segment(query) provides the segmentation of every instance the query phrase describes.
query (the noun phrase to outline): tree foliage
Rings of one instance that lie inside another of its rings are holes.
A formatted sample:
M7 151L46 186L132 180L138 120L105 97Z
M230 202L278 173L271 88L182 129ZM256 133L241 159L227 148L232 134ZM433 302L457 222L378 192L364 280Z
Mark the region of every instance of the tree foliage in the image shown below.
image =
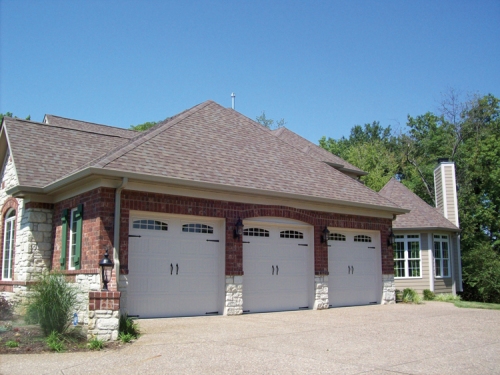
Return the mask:
M8 112L4 113L0 113L0 123L2 122L4 117L5 117L18 118L12 114L14 113ZM29 120L31 120L31 116L29 115L24 119Z
M390 127L383 127L377 122L352 127L349 138L343 137L339 140L323 137L319 140L319 145L370 174L362 177L367 186L377 191L392 177L396 176L402 183L430 204L434 205L434 189L433 172L439 158L448 158L456 164L459 211L461 233L464 297L468 299L489 302L500 302L500 177L500 101L492 95L471 98L461 102L457 93L451 89L444 98L438 115L430 112L414 117L408 116L406 127L400 134L395 134Z
M275 122L275 120L267 118L265 112L266 111L262 111L261 115L256 117L256 121L265 127L272 130L272 129L276 129L282 127L286 124L285 120L283 118Z
M141 124L135 125L130 125L130 129L132 130L139 131L145 131L156 125L159 122L153 121L149 121L151 122L146 122Z

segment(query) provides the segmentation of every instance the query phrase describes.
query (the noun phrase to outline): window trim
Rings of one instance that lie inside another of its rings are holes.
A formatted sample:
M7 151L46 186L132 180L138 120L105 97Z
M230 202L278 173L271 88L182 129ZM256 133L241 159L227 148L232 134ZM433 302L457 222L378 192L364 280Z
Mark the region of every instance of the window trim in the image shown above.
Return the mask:
M441 234L433 234L432 238L433 246L433 256L434 262L433 266L434 270L434 277L437 279L444 279L452 277L451 266L451 255L450 236L446 234ZM435 250L436 243L440 243L440 252L442 256L442 246L443 242L447 243L448 258L441 257L436 258L436 248ZM446 276L436 274L437 269L436 267L436 263L439 259L440 265L440 270L443 271L443 261L446 260L448 261L448 266L447 268L448 272ZM437 238L434 237L439 236L439 242L436 242Z
M395 271L394 274L395 279L419 279L423 278L422 261L422 249L421 238L420 234L397 234L394 239L395 243L404 243L404 258L395 258L396 253L394 249L394 263L397 261L401 262L402 260L404 263L404 272L405 276L397 276ZM410 252L408 243L412 242L416 242L418 238L419 250L419 258L410 258L409 255ZM418 260L419 264L419 276L409 276L410 272L409 261L416 261ZM407 236L416 236L410 238ZM396 268L393 269L396 271Z
M4 220L4 237L3 242L2 265L2 276L1 280L12 281L13 277L13 263L15 242L16 222L17 213L15 209L11 208L12 209L8 210ZM5 267L5 263L7 252L6 239L7 241L7 226L8 222L11 226L10 237L9 261L7 265L7 270ZM7 272L7 276L4 276L6 270Z

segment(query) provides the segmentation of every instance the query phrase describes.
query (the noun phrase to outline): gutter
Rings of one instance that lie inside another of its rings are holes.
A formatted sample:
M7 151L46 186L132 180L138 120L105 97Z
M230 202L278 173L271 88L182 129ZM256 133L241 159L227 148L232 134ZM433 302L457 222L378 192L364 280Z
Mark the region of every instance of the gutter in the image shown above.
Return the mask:
M123 176L122 183L116 188L115 195L115 201L114 224L113 252L114 266L117 289L119 292L120 268L120 260L119 255L120 241L121 203L121 193L123 189L124 189L128 182L128 178Z

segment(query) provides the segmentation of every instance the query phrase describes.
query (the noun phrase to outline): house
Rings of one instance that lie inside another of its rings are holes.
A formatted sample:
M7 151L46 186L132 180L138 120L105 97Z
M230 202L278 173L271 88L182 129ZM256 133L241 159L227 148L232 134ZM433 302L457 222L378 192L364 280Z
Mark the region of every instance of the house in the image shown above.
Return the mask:
M439 164L434 171L435 190L437 208L432 207L398 181L393 178L378 193L411 212L398 216L393 222L393 230L395 237L394 250L394 271L396 288L400 290L411 288L422 294L425 289L438 293L455 293L462 290L462 278L460 244L460 235L454 163L444 159L440 159Z
M0 159L3 163L0 196L2 239L0 292L15 300L23 299L30 283L44 270L61 270L79 289L78 323L88 326L88 333L106 339L116 339L119 311L142 317L161 317L215 314L236 315L244 313L306 309L325 309L331 306L394 303L394 261L388 241L394 217L409 211L356 181L364 172L312 144L301 147L303 140L284 128L273 132L233 110L207 101L165 120L144 133L47 115L42 123L5 117L0 130ZM98 265L108 247L114 267L108 292L102 290Z

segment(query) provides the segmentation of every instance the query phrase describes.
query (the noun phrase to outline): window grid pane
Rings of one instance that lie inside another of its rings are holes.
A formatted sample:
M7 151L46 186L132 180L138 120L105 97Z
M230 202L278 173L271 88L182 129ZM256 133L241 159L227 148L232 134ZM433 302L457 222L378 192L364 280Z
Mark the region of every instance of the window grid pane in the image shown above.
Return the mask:
M337 241L346 241L346 236L342 234L338 233L330 233L328 239L328 240Z
M184 224L182 227L182 232L197 233L209 234L213 234L213 227L203 224L195 223L192 223L188 224Z
M298 231L288 230L286 231L281 231L280 234L280 238L290 238L299 239L303 239L303 233Z
M264 237L269 237L269 231L265 230L261 228L247 228L249 229L244 229L243 235L245 236Z
M372 242L371 238L370 236L362 235L357 235L355 236L354 237L354 242Z
M154 220L143 219L141 220L135 220L133 223L133 228L136 229L156 230L167 231L168 229L168 224L165 222Z

